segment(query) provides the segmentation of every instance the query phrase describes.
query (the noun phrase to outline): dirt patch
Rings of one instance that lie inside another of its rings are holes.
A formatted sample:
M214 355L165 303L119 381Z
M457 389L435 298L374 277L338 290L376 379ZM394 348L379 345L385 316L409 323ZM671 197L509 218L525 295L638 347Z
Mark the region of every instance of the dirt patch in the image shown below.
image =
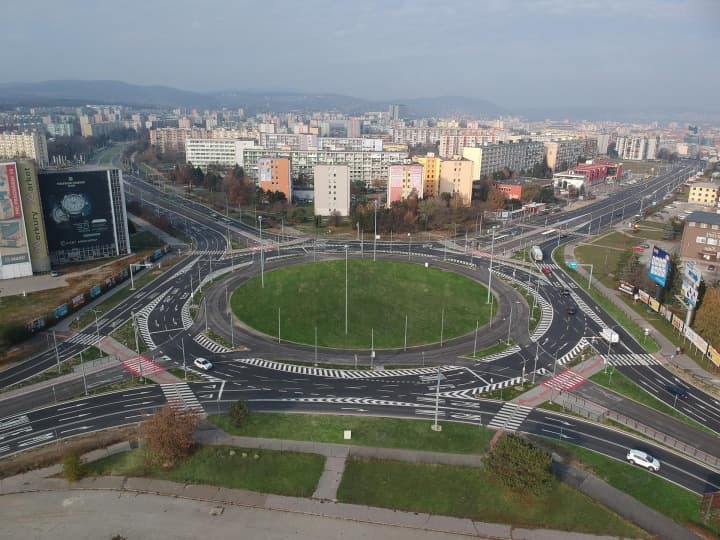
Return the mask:
M37 449L27 451L0 461L0 479L29 471L57 464L61 462L64 454L69 450L75 450L82 454L97 449L104 448L113 444L138 438L137 427L133 425L119 428L115 428L95 433L76 437L48 444Z

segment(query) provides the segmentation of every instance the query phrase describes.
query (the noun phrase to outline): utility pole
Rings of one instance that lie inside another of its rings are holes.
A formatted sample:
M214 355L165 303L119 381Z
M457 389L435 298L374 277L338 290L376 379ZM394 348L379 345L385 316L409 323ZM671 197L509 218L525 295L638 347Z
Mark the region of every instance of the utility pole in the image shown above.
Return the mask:
M492 270L494 251L494 246L495 230L493 227L492 232L491 249L491 253L489 269L489 275L488 288L487 299L486 303L490 303L491 292L492 282Z
M88 394L84 364L83 360L82 349L79 354L80 354L81 369L85 396L89 395Z
M136 351L138 360L139 372L139 376L142 381L143 378L143 372L142 359L140 355L139 348L139 344L137 326L136 319L134 310L131 313L136 347Z
M402 350L406 351L407 347L407 335L408 321L408 317L407 312L405 318L404 337L404 349Z
M438 424L439 408L439 401L440 379L441 374L438 366L437 371L437 376L436 397L434 423L431 429L437 432L442 431L442 427Z
M260 252L261 274L261 288L264 288L264 252L262 240L262 216L257 216L260 224L259 228L260 240Z
M52 331L54 344L55 354L57 363L58 375L60 375L61 371L60 364L60 360L57 343L55 330L53 329Z
M184 344L184 338L181 338L181 347L182 349L183 363L184 379L187 380L187 371L186 360Z
M374 228L373 251L373 261L377 260L376 259L376 252L377 230L377 199L375 199L374 202Z

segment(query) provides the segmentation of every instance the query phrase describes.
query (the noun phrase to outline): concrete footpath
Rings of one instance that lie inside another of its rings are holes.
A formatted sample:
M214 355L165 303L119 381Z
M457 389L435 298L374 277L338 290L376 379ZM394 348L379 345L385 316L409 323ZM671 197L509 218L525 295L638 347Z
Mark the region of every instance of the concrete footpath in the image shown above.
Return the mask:
M450 463L479 466L479 456L281 440L233 437L204 422L196 437L199 443L317 453L326 456L328 464L312 498L299 498L205 485L188 484L145 478L107 476L84 479L74 484L54 476L62 471L59 465L0 480L0 521L9 537L44 537L48 531L62 531L66 536L97 537L98 530L108 536L122 534L129 538L194 538L211 533L213 538L237 538L237 529L255 531L249 537L275 539L292 537L301 539L350 538L382 538L415 540L475 538L525 540L582 540L615 538L542 529L531 529L504 524L478 522L473 520L341 503L334 501L345 460L349 455L418 462ZM643 526L663 539L696 540L696 535L586 473L559 464L558 473L562 479L611 507L620 505ZM91 461L132 448L127 442L86 454L83 459Z

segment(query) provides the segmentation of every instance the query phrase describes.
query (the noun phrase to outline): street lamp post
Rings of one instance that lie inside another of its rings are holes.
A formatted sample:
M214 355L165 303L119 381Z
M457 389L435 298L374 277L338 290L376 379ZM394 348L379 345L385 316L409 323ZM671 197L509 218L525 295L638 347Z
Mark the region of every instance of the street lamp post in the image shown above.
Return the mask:
M410 260L411 256L411 233L409 232L407 233L408 237L408 260Z
M99 310L92 308L91 307L91 311L94 313L96 325L96 330L98 342L99 344L100 339L99 326L98 317L98 313L102 314L103 312Z
M348 251L349 245L344 245L345 253L345 334L348 335Z
M488 286L487 299L486 303L490 303L491 292L492 282L492 270L494 251L495 226L493 227L492 232L491 249L491 253L489 269L489 279Z
M260 252L261 274L261 288L264 288L264 254L262 238L262 216L258 216L259 225L260 247Z
M374 202L374 227L373 250L373 261L377 260L376 259L376 252L377 230L377 199L375 199Z

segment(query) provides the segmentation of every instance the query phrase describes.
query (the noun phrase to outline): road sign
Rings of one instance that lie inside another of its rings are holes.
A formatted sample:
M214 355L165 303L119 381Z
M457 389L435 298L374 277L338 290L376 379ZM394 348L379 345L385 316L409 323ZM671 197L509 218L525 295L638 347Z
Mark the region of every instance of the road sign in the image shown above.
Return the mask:
M568 263L567 261L567 266L572 269L576 269L578 265L578 263L574 261L569 261Z

